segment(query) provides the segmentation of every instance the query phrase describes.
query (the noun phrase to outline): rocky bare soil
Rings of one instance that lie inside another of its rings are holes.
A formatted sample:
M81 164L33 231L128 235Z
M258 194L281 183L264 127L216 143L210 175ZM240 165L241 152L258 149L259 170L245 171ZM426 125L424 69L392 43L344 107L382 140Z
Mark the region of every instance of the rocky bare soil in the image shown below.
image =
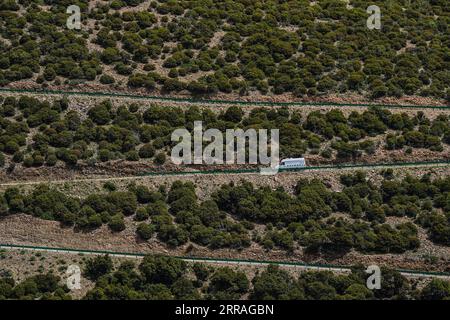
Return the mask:
M433 245L429 241L422 242L422 246L416 252L407 252L403 254L376 254L372 255L364 254L353 251L340 253L313 255L305 253L302 248L297 248L293 253L275 249L266 250L254 243L248 248L239 251L228 249L212 250L189 243L176 248L169 247L154 238L149 241L141 241L136 237L134 223L127 220L127 227L122 233L113 233L105 226L91 232L76 232L71 228L62 228L58 222L41 220L27 215L16 215L0 218L0 243L67 248L71 248L123 252L153 254L158 253L167 255L220 258L302 262L320 264L354 265L356 264L388 266L392 268L399 268L420 270L449 271L450 253L450 248Z
M79 232L69 228L62 227L58 222L41 220L27 215L17 215L0 218L0 243L5 243L59 247L147 253L160 253L174 255L186 255L206 257L239 258L262 260L287 261L352 265L359 263L388 265L392 267L412 269L449 271L450 248L434 244L429 240L425 231L419 227L419 238L422 246L417 250L401 254L385 254L367 255L354 251L324 255L311 255L306 253L299 247L292 253L280 250L272 250L268 251L254 243L248 248L239 251L227 249L213 250L189 244L176 248L169 247L154 238L147 242L139 239L136 235L136 229L137 223L130 218L126 220L127 227L122 233L111 232L106 225L91 232ZM232 183L239 184L243 180L251 181L255 185L260 187L267 186L271 188L284 187L287 191L292 192L294 186L299 179L304 178L321 180L333 190L340 191L339 177L344 171L311 171L291 173L283 173L273 176L265 176L257 174L197 175L143 177L127 179L109 179L117 185L119 190L124 189L131 183L148 186L153 190L161 185L170 186L175 180L192 181L196 186L197 194L200 200L205 200L223 184ZM104 180L74 181L69 180L61 183L52 183L57 189L71 195L83 197L95 192L102 192ZM394 169L394 174L399 178L409 175L419 176L426 173L434 177L440 177L450 174L450 168L445 167L437 168L404 168ZM367 178L377 185L381 180L380 169L367 170ZM393 218L389 217L387 222L391 224L403 223L405 218ZM26 193L33 185L24 185L20 187ZM2 189L8 187L3 184Z

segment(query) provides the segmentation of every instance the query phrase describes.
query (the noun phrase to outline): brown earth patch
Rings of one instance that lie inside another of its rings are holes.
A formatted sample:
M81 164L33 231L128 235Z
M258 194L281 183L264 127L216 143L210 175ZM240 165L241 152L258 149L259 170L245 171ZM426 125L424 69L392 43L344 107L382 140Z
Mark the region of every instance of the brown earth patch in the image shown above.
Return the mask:
M16 215L0 218L0 242L19 245L28 245L96 250L137 253L154 254L158 253L167 255L237 259L263 260L293 262L304 262L312 264L328 264L349 265L362 264L367 265L374 264L396 268L441 271L448 271L450 254L447 247L445 255L440 257L431 263L417 252L409 252L402 254L377 254L371 255L350 251L349 253L328 255L315 255L305 254L301 248L297 249L290 253L276 249L268 251L254 243L248 248L239 251L228 249L212 250L192 244L188 244L175 248L170 248L153 238L147 242L137 240L133 228L129 225L131 221L127 221L127 229L120 233L113 233L105 226L91 232L75 232L70 228L62 228L58 222L41 220L27 215Z

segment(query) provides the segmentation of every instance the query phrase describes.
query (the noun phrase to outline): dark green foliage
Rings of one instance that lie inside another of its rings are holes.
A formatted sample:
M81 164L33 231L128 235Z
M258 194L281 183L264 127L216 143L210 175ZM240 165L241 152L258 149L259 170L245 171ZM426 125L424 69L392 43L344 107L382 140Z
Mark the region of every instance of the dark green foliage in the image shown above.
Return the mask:
M183 275L186 265L182 260L161 256L146 256L140 265L139 268L147 283L159 283L167 285L171 285L172 284Z
M67 6L49 2L51 11L30 1L21 2L22 11L13 0L0 1L2 36L6 40L0 50L0 85L5 86L12 82L37 78L37 84L46 85L63 82L69 85L86 82L102 83L113 88L117 86L172 92L187 89L194 95L208 95L219 93L251 94L256 91L266 94L292 93L297 97L350 92L363 94L375 98L387 96L417 95L448 98L448 20L446 14L446 3L439 1L421 3L407 2L397 6L382 1L378 3L383 13L384 32L373 31L367 36L367 3L356 2L349 6L334 0L315 5L302 1L269 1L235 2L215 1L206 4L202 1L170 1L152 2L149 9L117 11L127 6L136 6L144 0L115 0L106 6L102 3L96 4L85 18L87 25L97 29L94 39L87 38L95 31L77 32L64 28L67 17L65 10ZM112 83L110 73L128 77L127 81ZM77 1L83 10L87 12L87 2ZM93 44L100 46L100 51L87 49Z
M144 159L152 158L155 154L155 148L150 144L148 143L144 145L139 149L139 156Z
M331 272L315 271L302 272L298 277L275 266L270 266L252 278L253 288L250 289L249 280L243 272L229 268L205 266L197 263L193 265L187 264L176 258L157 256L146 256L139 266L139 274L135 269L132 262L125 262L115 271L101 277L96 282L95 288L89 291L85 298L90 300L103 299L198 299L202 298L213 299L242 299L247 293L250 300L329 300L333 299L346 300L401 299L442 299L448 297L448 282L440 280L433 280L419 292L413 289L409 280L396 271L383 268L382 288L386 286L384 290L369 290L366 286L367 275L364 267L355 267L350 274L338 275ZM190 269L194 272L200 284L206 284L204 292L198 290L195 285L187 276Z
M44 185L40 185L28 196L23 199L23 209L25 212L43 219L52 220L66 221L67 216L77 213L80 209L80 205L79 201L60 192L52 189ZM5 194L9 195L8 190Z
M404 150L406 154L413 152L413 148L426 148L440 155L444 153L444 145L450 142L450 125L448 116L442 114L430 121L421 111L414 115L402 113L393 113L385 109L373 108L360 112L353 112L347 117L338 108L327 112L307 111L304 116L299 112L292 112L284 108L277 109L255 108L246 116L239 107L233 106L221 113L195 107L185 110L175 107L153 105L141 112L137 104L126 106L115 106L108 100L90 108L88 112L88 119L82 120L82 116L76 111L71 110L65 114L61 113L69 106L65 98L51 103L23 96L19 100L5 99L2 108L5 114L20 114L14 121L9 115L0 119L0 158L3 154L5 164L10 159L17 163L23 163L26 167L55 166L59 160L74 168L79 164L95 164L96 159L104 162L122 159L129 161L137 161L141 159L151 159L155 165L163 165L168 161L167 156L175 144L171 140L171 135L174 130L183 126L192 131L195 121L204 120L204 129L217 128L224 133L228 129L241 129L280 128L280 153L281 158L298 157L319 154L324 158L318 161L347 162L357 162L363 155L371 155L383 149L392 150ZM384 136L385 144L376 142ZM39 129L30 134L30 127Z
M341 176L342 190L338 192L332 190L321 181L301 179L294 187L294 194L289 194L281 188L274 190L267 187L256 188L249 182L225 185L212 194L211 200L198 201L194 183L177 181L173 183L169 190L151 190L144 186L129 185L128 191L110 191L106 193L92 194L84 199L75 198L44 185L37 186L30 193L24 193L17 188L7 188L0 200L0 214L4 216L9 214L26 213L44 219L59 221L67 225L89 230L107 223L114 232L125 230L125 216L130 216L129 221L146 222L139 225L137 233L143 240L148 240L156 233L156 239L174 247L190 242L213 249L224 248L240 249L250 246L253 241L267 249L278 248L289 251L303 247L309 252L344 253L352 249L367 253L402 253L419 247L418 226L424 228L433 242L448 246L450 242L450 224L447 194L450 189L449 177L431 179L428 175L418 178L408 176L402 179L382 172L380 185L374 185L362 171ZM409 220L394 225L386 223L387 217L402 217ZM255 223L264 225L265 229L253 231ZM345 214L346 218L329 217L333 213ZM108 185L108 190L116 190Z
M151 225L144 223L140 223L137 228L137 232L138 236L144 240L147 240L151 238L154 232L154 227Z
M87 261L86 264L84 271L84 275L89 279L95 281L102 276L111 272L113 268L113 263L111 258L107 255L105 256L98 256Z
M113 183L109 181L107 181L103 186L103 188L109 191L116 191L117 188L114 183Z
M256 273L252 280L253 288L249 287L249 280L244 273L233 269L186 263L177 258L147 255L137 268L132 260L124 261L114 270L112 260L107 256L99 256L87 260L84 275L93 281L95 286L87 292L83 299L90 300L156 300L243 299L247 297L251 300L371 300L379 299L388 300L402 299L433 300L448 299L450 292L448 282L435 278L422 289L414 289L412 285L414 281L407 279L397 271L382 268L382 290L371 290L366 287L367 275L363 266L354 267L349 274L337 274L321 271L306 271L297 275L283 270L274 264ZM71 299L68 289L59 285L60 279L51 273L32 276L17 284L7 271L0 276L0 299L15 299L64 300ZM188 273L194 272L199 282L192 281Z
M45 274L38 274L27 278L18 284L9 276L0 276L0 299L5 300L11 299L14 300L70 300L72 299L68 292L67 288L60 285L60 278L51 273Z
M253 280L253 291L250 299L259 300L277 300L304 299L304 293L302 289L288 273L280 269L276 266L269 266L267 270L258 275L255 276Z
M426 287L422 289L421 295L421 299L426 300L448 300L450 296L450 283L439 279L434 279L429 283L428 283Z
M117 214L113 216L112 216L108 224L108 225L112 231L116 232L120 232L124 230L126 228L123 216L121 214Z
M166 154L161 152L157 154L156 155L154 161L155 164L159 165L163 165L166 161Z
M89 116L92 121L99 125L103 125L109 123L111 119L111 112L110 114L111 108L111 104L107 102L101 104L90 109L88 113Z
M237 300L247 291L249 287L249 282L244 272L236 271L230 268L226 267L217 269L215 273L211 276L210 283L208 288L208 292L214 299L223 300Z
M210 274L210 269L207 265L199 263L194 263L192 267L196 277L198 281L202 282L207 280Z

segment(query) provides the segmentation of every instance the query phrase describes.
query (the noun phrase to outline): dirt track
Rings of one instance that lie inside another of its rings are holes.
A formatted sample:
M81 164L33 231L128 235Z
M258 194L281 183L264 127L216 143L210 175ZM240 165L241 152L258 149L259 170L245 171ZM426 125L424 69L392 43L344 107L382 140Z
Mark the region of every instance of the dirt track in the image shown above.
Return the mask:
M197 190L197 194L201 200L210 195L213 191L218 189L221 185L231 183L237 184L244 180L252 182L255 186L268 186L272 188L283 187L288 192L293 190L293 186L302 178L313 179L319 179L336 191L339 191L339 179L340 175L350 173L359 170L363 170L372 181L376 182L380 180L380 172L386 168L381 167L380 168L348 169L333 169L290 172L281 172L272 176L267 176L257 173L199 174L165 175L143 176L112 177L98 176L75 179L50 180L49 178L40 180L20 181L12 181L0 183L0 191L3 191L9 187L18 187L24 191L32 189L36 184L49 184L64 192L80 196L84 196L94 192L102 192L104 183L107 181L113 182L119 189L126 189L130 183L134 183L138 185L144 185L152 189L156 189L161 185L170 186L173 182L178 180L185 181L192 181L196 186ZM450 166L432 167L423 166L419 167L393 167L394 175L400 178L407 175L418 176L425 174L431 174L432 177L441 177L450 175Z
M267 251L254 243L250 248L239 251L225 249L213 251L202 247L186 245L175 249L168 247L155 239L143 242L136 238L136 223L128 220L126 230L121 233L113 233L105 226L92 232L82 233L69 228L61 228L58 222L41 220L25 215L18 215L0 218L0 242L28 245L36 245L150 253L161 253L173 255L192 255L205 257L253 259L258 260L273 260L314 263L327 263L348 265L357 263L386 265L399 268L440 270L444 271L448 269L450 254L449 248L434 245L428 240L424 231L420 229L421 248L416 252L409 252L399 255L384 254L380 255L366 255L352 251L342 255L326 256L313 256L305 254L300 247L292 255L280 250ZM274 176L264 176L257 174L193 175L169 176L123 177L129 174L151 169L146 163L117 163L107 163L94 169L85 167L81 170L71 170L64 167L32 169L18 168L16 174L4 174L0 176L0 191L10 186L3 183L16 182L24 192L32 188L35 183L56 179L59 182L52 182L57 188L67 193L82 197L94 192L102 192L104 181L112 181L121 189L125 189L129 183L133 182L155 188L163 184L168 186L176 180L193 181L197 186L197 193L200 199L205 199L215 190L225 183L239 183L244 178L258 186L267 186L274 188L282 186L289 192L300 178L316 178L322 180L334 190L340 190L338 180L342 170L309 171L293 173L284 173ZM417 175L430 173L434 176L449 176L450 167L440 168L401 168L393 169L398 178L408 174ZM98 98L73 97L69 106L82 112ZM378 153L371 158L377 162L397 157L398 160L405 160L403 152L393 152L389 153ZM415 150L411 158L418 160L431 160L434 154L427 150ZM369 178L378 181L380 169L366 170ZM432 118L447 111L428 110L427 115ZM437 261L431 264L425 258L427 256L437 257ZM362 109L354 107L345 107L345 113ZM307 112L318 107L305 107L301 112ZM124 99L116 99L118 103L132 103ZM245 106L248 113L255 106ZM406 110L393 109L393 112L405 112ZM187 108L190 104L179 104L183 108ZM331 107L319 107L323 112ZM408 111L416 113L416 108ZM445 155L450 155L448 147ZM84 181L78 181L74 179L87 179ZM218 110L224 107L218 106ZM143 105L148 106L150 102Z
M0 173L0 183L25 180L30 181L68 179L73 179L109 177L121 177L155 171L174 171L185 170L185 167L178 167L168 162L163 166L156 166L150 161L141 160L137 162L132 162L121 160L112 161L104 163L98 162L93 165L89 165L81 160L76 167L70 168L65 166L61 163L54 167L27 168L20 164L16 164L14 170L6 171L12 161L7 159L7 163ZM372 163L402 161L426 161L450 158L450 147L445 144L443 152L435 152L425 149L413 149L412 153L408 155L402 150L389 151L384 149L384 134L374 138L377 146L375 151L372 155L364 154L355 161L362 163ZM82 118L86 116L89 108L109 97L73 96L67 96L69 103L69 110L74 110L81 114ZM306 106L296 107L292 106L288 109L299 111L306 118L306 114L314 110L324 112L338 108L348 115L354 111L361 111L368 108L345 106L340 107L324 106ZM114 108L138 102L142 111L153 105L156 101L140 100L120 97L111 97ZM41 99L51 101L62 98L62 94L53 94L49 95L20 93L0 92L1 97L13 96L18 97L24 95L37 97ZM333 161L320 156L307 153L306 155L309 165L317 165L328 164ZM157 103L164 106L176 106L185 110L196 103L164 101L158 101ZM450 110L423 109L429 118L433 119L442 114L450 115ZM222 105L200 105L201 110L211 108L217 112L225 110L230 105ZM394 109L390 112L416 114L420 109ZM252 110L262 106L252 105L245 105L241 108L248 114ZM425 102L421 100L411 99L407 102ZM242 169L243 167L230 167L225 169ZM433 105L433 101L424 101Z
M205 257L230 258L239 258L259 260L299 261L312 263L354 264L359 262L366 264L374 263L393 266L398 268L438 270L443 271L449 266L450 248L435 245L428 240L425 232L420 229L419 237L421 241L421 247L415 252L409 252L399 255L382 254L378 255L366 255L352 251L343 255L327 256L312 256L304 254L300 247L292 255L282 250L275 250L267 251L258 245L254 243L248 248L240 251L224 249L220 250L211 250L202 247L185 245L177 248L169 248L154 238L148 242L143 242L136 237L136 222L128 219L126 223L128 227L122 233L113 233L105 226L91 232L74 232L72 228L62 228L58 222L42 220L25 215L17 215L0 218L0 243L76 248L149 253L159 253L175 255L191 255ZM139 185L145 185L153 189L162 184L169 186L175 180L191 181L195 183L199 198L203 200L207 198L222 185L231 182L238 184L244 178L257 186L282 187L291 192L297 181L302 178L319 179L336 191L340 189L339 178L342 171L308 171L310 172L282 173L276 176L264 176L257 174L244 175L236 174L232 175L170 176L141 177L128 180L111 179L119 189L125 189L131 181ZM103 181L92 180L83 182L69 181L54 184L55 188L75 196L84 197L95 192L103 192ZM450 174L450 167L438 168L400 168L394 169L394 174L400 178L409 174L418 176L427 173L434 177L442 177ZM378 169L367 170L367 177L374 183L379 183L381 178ZM432 266L427 261L426 257L435 257L439 259ZM20 188L26 193L33 185L25 185ZM387 218L389 223L399 223L394 219Z
M211 250L191 244L187 244L176 248L171 248L163 244L154 238L147 242L136 239L135 226L132 221L127 221L127 227L122 233L114 233L104 226L92 232L75 232L70 228L62 228L58 222L42 220L25 215L16 215L0 219L0 243L11 244L84 249L142 253L148 254L153 253L160 253L166 255L237 259L264 260L325 264L352 265L360 263L367 265L373 264L389 266L393 268L399 268L420 270L449 271L450 248L434 246L432 248L423 246L416 252L409 252L402 254L383 254L369 255L351 251L347 253L330 255L309 255L304 253L302 249L297 249L292 253L276 249L268 251L254 243L248 248L239 251L228 249ZM434 256L438 259L431 264L424 259L426 254Z

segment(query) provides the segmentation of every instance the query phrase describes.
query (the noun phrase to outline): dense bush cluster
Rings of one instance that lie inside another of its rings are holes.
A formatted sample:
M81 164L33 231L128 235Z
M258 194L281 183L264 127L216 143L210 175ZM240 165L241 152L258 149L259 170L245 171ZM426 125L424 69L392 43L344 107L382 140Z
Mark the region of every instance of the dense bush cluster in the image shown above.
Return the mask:
M213 300L221 299L230 300L248 299L253 300L384 300L444 300L450 298L450 282L438 279L434 279L419 289L414 281L406 278L396 271L382 267L381 290L369 290L366 286L367 276L363 267L356 266L349 275L339 275L326 271L313 271L303 272L298 275L282 269L275 265L271 265L262 270L258 270L254 276L248 276L244 272L228 267L209 266L201 263L186 263L176 258L148 255L136 266L133 261L125 261L115 267L110 256L99 256L87 260L83 275L94 283L94 287L87 292L83 299L88 300ZM0 276L0 300L17 299L62 300L72 299L67 288L60 285L60 278L50 273L34 275L16 284L10 272L3 272Z
M99 228L103 223L107 223L113 231L121 231L125 229L124 217L129 216L134 214L137 208L137 199L135 194L130 192L110 192L107 194L94 194L81 201L77 198L66 195L45 185L40 185L33 190L30 194L24 195L16 188L11 188L5 191L2 201L2 209L1 214L4 215L23 212L43 219L61 221L64 225L73 226L82 229Z
M59 277L52 274L53 273L43 274L39 274L28 278L20 283L16 283L11 274L7 272L3 272L0 275L0 300L70 300L72 299L69 293L70 290L65 286L61 286Z
M95 288L88 292L85 298L91 300L108 299L112 300L133 299L156 299L160 300L177 299L191 300L206 299L215 299L236 300L246 298L253 300L349 300L399 299L440 300L450 298L450 284L442 280L433 280L420 290L415 288L410 281L397 272L383 267L382 274L381 289L372 291L366 288L366 280L368 276L362 267L355 267L350 275L336 275L330 272L304 272L297 276L281 269L277 266L270 266L256 274L253 278L249 278L244 272L227 267L213 267L198 263L188 264L173 258L158 256L146 256L136 271L132 262L125 262L116 269L105 272L97 279ZM95 264L104 265L105 258L100 257L90 260L90 265Z
M213 196L217 201L219 208L231 213L241 219L268 224L268 231L263 238L257 240L268 249L275 246L288 250L293 250L296 241L301 245L312 251L345 251L352 248L365 252L401 252L419 247L417 228L411 223L401 224L395 227L384 224L385 214L380 205L387 206L379 196L379 191L371 184L364 181L353 186L347 187L340 193L329 191L322 182L316 180L299 182L296 187L296 197L291 197L284 190L256 189L249 183L244 183L240 186L225 186ZM345 220L332 218L326 219L332 212L345 212L355 219L350 222Z
M415 148L427 148L433 151L442 152L445 144L450 144L450 123L448 115L442 114L431 120L420 111L413 115L402 113L393 113L385 109L374 108L359 112L353 112L347 116L337 108L327 112L314 111L306 112L290 111L286 108L275 109L257 108L246 114L239 107L231 106L224 111L218 112L193 106L186 110L176 107L165 107L153 105L143 110L136 104L114 107L110 101L106 100L90 108L85 115L69 108L67 98L51 102L43 101L25 96L19 98L9 97L5 98L0 107L0 166L5 166L6 159L10 159L10 166L21 162L25 167L54 166L60 161L74 167L79 161L90 164L119 159L134 161L141 159L152 159L157 165L166 163L165 154L169 154L175 143L171 141L171 135L176 128L183 127L193 130L194 121L203 121L203 129L216 128L225 133L225 129L280 129L281 157L296 157L319 153L323 158L335 159L339 161L355 161L364 154L373 154L378 148L411 150ZM379 142L378 136L383 136L385 142Z
M450 191L450 177L432 180L426 175L420 178L407 177L400 180L389 177L384 179L380 186L371 183L361 171L353 175L341 175L342 192L335 192L318 180L300 180L295 187L295 194L291 195L282 189L256 188L248 181L237 185L224 185L212 195L211 199L199 201L193 183L176 181L167 191L164 186L155 191L132 183L126 191L116 191L112 184L105 185L106 193L94 193L81 200L44 185L37 186L30 194L23 194L18 188L8 188L0 198L0 216L23 212L44 219L56 220L79 229L91 230L106 224L116 233L126 229L125 217L132 217L135 222L137 235L144 240L156 239L174 247L190 243L210 248L246 248L254 241L267 249L275 247L289 251L301 246L312 252L345 252L353 248L364 253L400 253L419 248L417 224L426 229L431 240L442 245L450 245L450 212L448 195ZM386 217L406 217L411 221L394 225L386 224ZM344 214L345 218L332 216L337 213Z
M448 96L450 79L448 27L450 23L445 0L426 2L397 1L378 1L382 14L382 30L369 31L365 23L368 17L366 1L353 0L348 3L334 0L311 2L306 0L270 1L225 0L217 1L191 0L167 1L147 1L149 5L138 11L127 10L124 6L136 6L144 1L132 0L101 3L88 12L86 0L71 1L82 8L84 31L69 30L65 27L67 16L65 10L69 1L1 1L1 35L0 84L5 85L18 80L35 78L35 82L43 84L77 83L81 81L99 81L104 84L173 92L187 90L194 95L235 92L245 94L254 91L277 94L288 92L298 96L353 92L368 94L373 97L411 95L415 94L442 98ZM50 10L43 10L42 4L52 5Z

